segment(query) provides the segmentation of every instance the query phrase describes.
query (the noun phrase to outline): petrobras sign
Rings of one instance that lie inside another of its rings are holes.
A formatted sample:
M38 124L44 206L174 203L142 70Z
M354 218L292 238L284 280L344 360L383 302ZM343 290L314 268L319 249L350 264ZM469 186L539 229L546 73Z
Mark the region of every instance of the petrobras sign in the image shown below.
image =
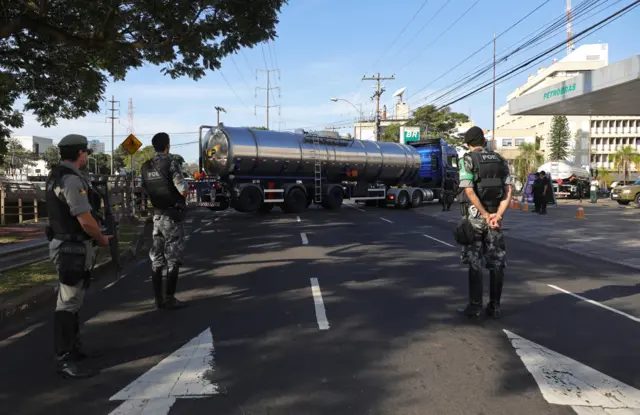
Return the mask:
M420 141L420 127L412 127L400 126L400 143L405 143L413 141Z
M550 91L545 93L543 98L544 100L552 98L552 97L561 96L565 95L566 93L574 91L576 88L576 83L573 83L573 84L561 87Z

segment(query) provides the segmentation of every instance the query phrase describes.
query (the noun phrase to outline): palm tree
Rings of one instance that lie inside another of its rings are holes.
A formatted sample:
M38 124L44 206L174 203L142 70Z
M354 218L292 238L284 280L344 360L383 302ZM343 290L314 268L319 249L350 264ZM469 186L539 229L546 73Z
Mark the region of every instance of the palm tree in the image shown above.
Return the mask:
M533 172L537 167L543 163L544 159L543 155L536 149L536 144L530 143L524 143L519 146L520 153L516 158L514 164L516 171L515 177L524 184L528 178L528 174Z
M614 168L619 172L623 171L624 177L624 181L628 180L629 173L631 169L631 164L634 164L636 167L640 165L640 154L634 151L631 146L626 146L618 150L615 154L609 155L609 161L612 161L614 164Z

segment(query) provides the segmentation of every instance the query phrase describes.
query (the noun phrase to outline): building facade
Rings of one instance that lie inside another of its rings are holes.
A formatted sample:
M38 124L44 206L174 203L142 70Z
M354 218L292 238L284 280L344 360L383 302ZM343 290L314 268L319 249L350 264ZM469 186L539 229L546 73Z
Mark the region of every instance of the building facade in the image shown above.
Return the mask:
M492 134L495 138L495 149L510 161L514 160L520 152L518 147L523 143L535 144L537 136L540 141L540 151L548 162L549 148L549 134L553 116L514 116L510 114L508 102L515 98L532 93L549 86L608 65L608 44L593 44L581 46L562 59L553 61L549 67L542 67L528 77L527 82L508 95L507 104L496 110L496 131ZM580 166L613 169L614 167L609 157L623 147L629 145L636 151L640 150L640 117L627 117L605 116L594 117L584 116L567 116L572 138L568 161ZM637 172L637 166L631 166Z
M105 143L98 140L91 140L89 143L89 147L92 149L93 153L99 154L103 154L105 151Z
M30 151L34 154L34 158L31 163L27 164L26 163L22 169L16 169L14 172L14 179L19 180L25 180L29 176L46 176L49 172L46 161L42 157L45 151L49 148L53 146L53 139L39 136L12 136L25 150Z

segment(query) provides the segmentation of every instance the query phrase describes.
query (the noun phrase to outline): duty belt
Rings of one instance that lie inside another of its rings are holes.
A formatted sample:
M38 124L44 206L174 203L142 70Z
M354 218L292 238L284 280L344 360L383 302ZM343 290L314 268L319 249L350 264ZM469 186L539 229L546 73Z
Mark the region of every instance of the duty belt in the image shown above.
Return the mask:
M82 242L87 240L91 238L87 235L81 234L57 234L52 238L65 242Z

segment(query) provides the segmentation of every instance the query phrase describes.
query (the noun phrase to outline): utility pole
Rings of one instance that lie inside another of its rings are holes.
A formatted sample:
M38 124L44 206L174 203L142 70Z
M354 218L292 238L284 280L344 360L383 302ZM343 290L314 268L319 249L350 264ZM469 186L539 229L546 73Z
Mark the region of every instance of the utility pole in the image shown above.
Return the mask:
M493 48L493 102L492 123L493 121L492 128L492 137L490 149L492 152L494 149L494 145L496 137L495 127L496 113L496 36L494 31Z
M115 101L112 94L112 100L107 102L111 103L111 108L106 110L112 114L106 118L111 120L111 145L112 143L110 173L110 174L114 176L114 160L115 146L114 142L115 132L115 120L120 118L115 115L116 110L119 114L119 108L117 109L115 107L116 102L119 106L120 101Z
M256 69L256 81L258 76L257 74L259 70L266 73L266 88L256 87L256 92L255 96L257 97L257 90L266 90L266 106L258 105L254 106L254 115L255 113L255 107L266 107L266 128L269 129L269 109L272 107L277 107L280 112L280 105L270 105L270 90L277 89L279 94L278 95L280 98L280 87L270 87L270 72L278 72L278 76L280 73L279 69L269 70Z
M377 142L380 135L380 97L385 90L384 88L381 88L380 81L383 80L395 80L394 74L390 77L381 77L379 71L375 77L369 77L363 76L362 81L367 80L376 80L376 91L370 99L376 99L376 117L375 138Z
M220 112L222 112L226 113L226 110L224 108L217 106L214 107L217 113L217 124L219 127L220 123Z

